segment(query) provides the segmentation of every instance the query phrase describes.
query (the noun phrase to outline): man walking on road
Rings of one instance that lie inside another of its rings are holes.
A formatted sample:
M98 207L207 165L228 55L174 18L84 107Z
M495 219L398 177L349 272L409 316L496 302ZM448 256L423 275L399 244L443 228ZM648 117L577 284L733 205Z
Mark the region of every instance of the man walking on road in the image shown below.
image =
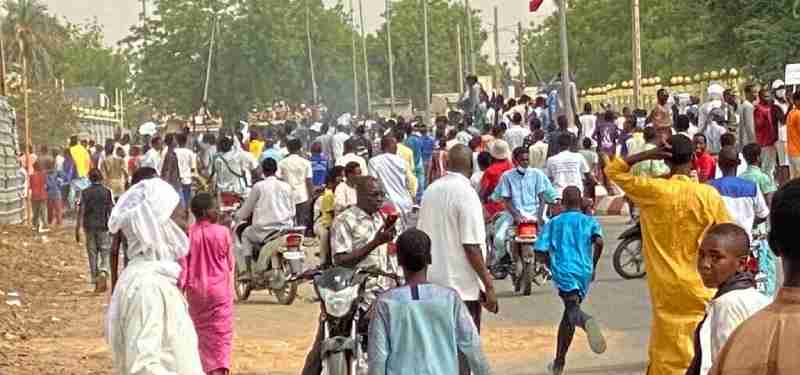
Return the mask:
M497 313L498 307L492 279L486 266L483 248L486 241L483 212L480 200L471 185L469 177L472 172L472 156L469 148L462 145L456 145L448 152L449 168L448 174L434 182L423 195L419 217L418 228L430 236L433 251L429 280L434 283L455 289L463 300L479 331L481 324L481 303L489 311ZM470 374L467 369L462 360L461 374Z
M726 207L718 192L712 186L699 184L690 178L694 148L692 142L683 135L670 136L668 143L648 151L610 162L605 171L609 178L618 185L641 210L644 255L647 260L648 282L653 309L653 321L651 331L649 351L649 375L683 375L693 358L693 331L704 315L706 302L712 297L711 291L705 288L696 270L699 241L704 231L713 224L731 221ZM664 159L670 168L671 179L666 179L633 176L631 166L641 161Z

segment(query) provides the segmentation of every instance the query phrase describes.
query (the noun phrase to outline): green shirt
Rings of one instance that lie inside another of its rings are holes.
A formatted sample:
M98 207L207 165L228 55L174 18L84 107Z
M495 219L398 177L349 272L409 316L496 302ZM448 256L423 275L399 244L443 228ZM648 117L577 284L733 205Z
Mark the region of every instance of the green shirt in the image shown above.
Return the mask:
M663 160L647 160L636 163L632 168L631 172L634 176L655 177L659 177L664 176L670 173L670 169ZM657 147L650 143L646 143L643 147L640 152L648 151Z
M763 172L760 167L751 165L750 164L747 168L739 177L753 182L758 185L760 190L763 194L767 194L775 192L777 190L777 186L772 178Z
M743 173L738 176L742 178L757 184L762 194L769 194L774 192L777 190L777 186L772 178L761 170L761 168L757 166L749 165ZM754 235L762 235L767 233L769 229L768 224L766 222L756 226L753 232Z

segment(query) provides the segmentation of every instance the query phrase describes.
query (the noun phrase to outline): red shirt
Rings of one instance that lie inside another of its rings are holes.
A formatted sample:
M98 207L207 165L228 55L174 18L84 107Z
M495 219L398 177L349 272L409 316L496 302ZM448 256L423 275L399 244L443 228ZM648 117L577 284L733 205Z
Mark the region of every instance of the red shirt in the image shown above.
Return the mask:
M757 104L754 110L754 118L756 138L759 145L763 146L771 146L775 144L778 138L777 124L774 123L773 118L772 106L764 104Z
M493 163L490 167L486 169L480 183L481 189L483 191L487 191L491 195L499 183L503 173L513 168L513 164L509 160L504 160ZM506 208L502 201L499 202L488 200L484 205L484 207L489 219Z
M696 154L696 157L693 163L694 168L697 172L699 181L701 182L705 182L714 178L716 169L716 161L709 153L705 152L701 154Z
M46 201L48 197L46 189L46 174L42 172L36 172L30 176L31 201Z

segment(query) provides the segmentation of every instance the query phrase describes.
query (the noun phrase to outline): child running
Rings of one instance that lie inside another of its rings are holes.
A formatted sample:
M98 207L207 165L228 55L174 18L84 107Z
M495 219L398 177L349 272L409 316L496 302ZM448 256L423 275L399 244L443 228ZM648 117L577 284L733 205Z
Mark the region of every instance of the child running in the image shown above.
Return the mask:
M565 309L558 331L555 360L547 367L550 374L559 375L563 373L567 351L572 342L576 326L581 328L586 332L590 347L595 353L600 354L606 351L606 343L600 327L595 319L581 310L580 305L587 295L596 265L603 248L602 230L596 219L581 212L583 200L579 189L574 186L567 186L563 193L563 203L566 210L552 219L543 229L535 245L535 251L549 254L550 268L555 285L564 303Z
M186 295L190 315L197 331L199 351L204 372L208 375L225 375L230 372L233 332L233 278L234 260L231 250L231 239L228 229L221 225L216 224L218 217L217 205L212 195L208 193L199 193L191 201L191 209L197 221L189 229L189 252L181 261L182 271L179 281L179 286Z
M757 291L754 275L746 271L747 256L750 252L750 241L748 233L737 225L729 223L713 225L706 233L700 245L697 269L706 288L717 289L716 294L709 303L705 317L697 327L694 343L695 355L687 375L706 375L712 366L714 359L723 347L728 338L741 323L770 303L770 299Z

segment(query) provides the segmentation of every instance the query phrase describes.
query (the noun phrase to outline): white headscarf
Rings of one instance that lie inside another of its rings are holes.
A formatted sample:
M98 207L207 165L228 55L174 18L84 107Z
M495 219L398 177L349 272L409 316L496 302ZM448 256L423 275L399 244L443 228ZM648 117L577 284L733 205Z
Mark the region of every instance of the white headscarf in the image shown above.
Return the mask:
M189 245L188 239L184 232L170 219L173 211L180 201L180 197L171 186L160 178L153 178L139 182L121 196L111 212L108 225L110 233L116 233L122 230L129 244L128 251L129 259L143 258L148 261L175 262L187 254Z

